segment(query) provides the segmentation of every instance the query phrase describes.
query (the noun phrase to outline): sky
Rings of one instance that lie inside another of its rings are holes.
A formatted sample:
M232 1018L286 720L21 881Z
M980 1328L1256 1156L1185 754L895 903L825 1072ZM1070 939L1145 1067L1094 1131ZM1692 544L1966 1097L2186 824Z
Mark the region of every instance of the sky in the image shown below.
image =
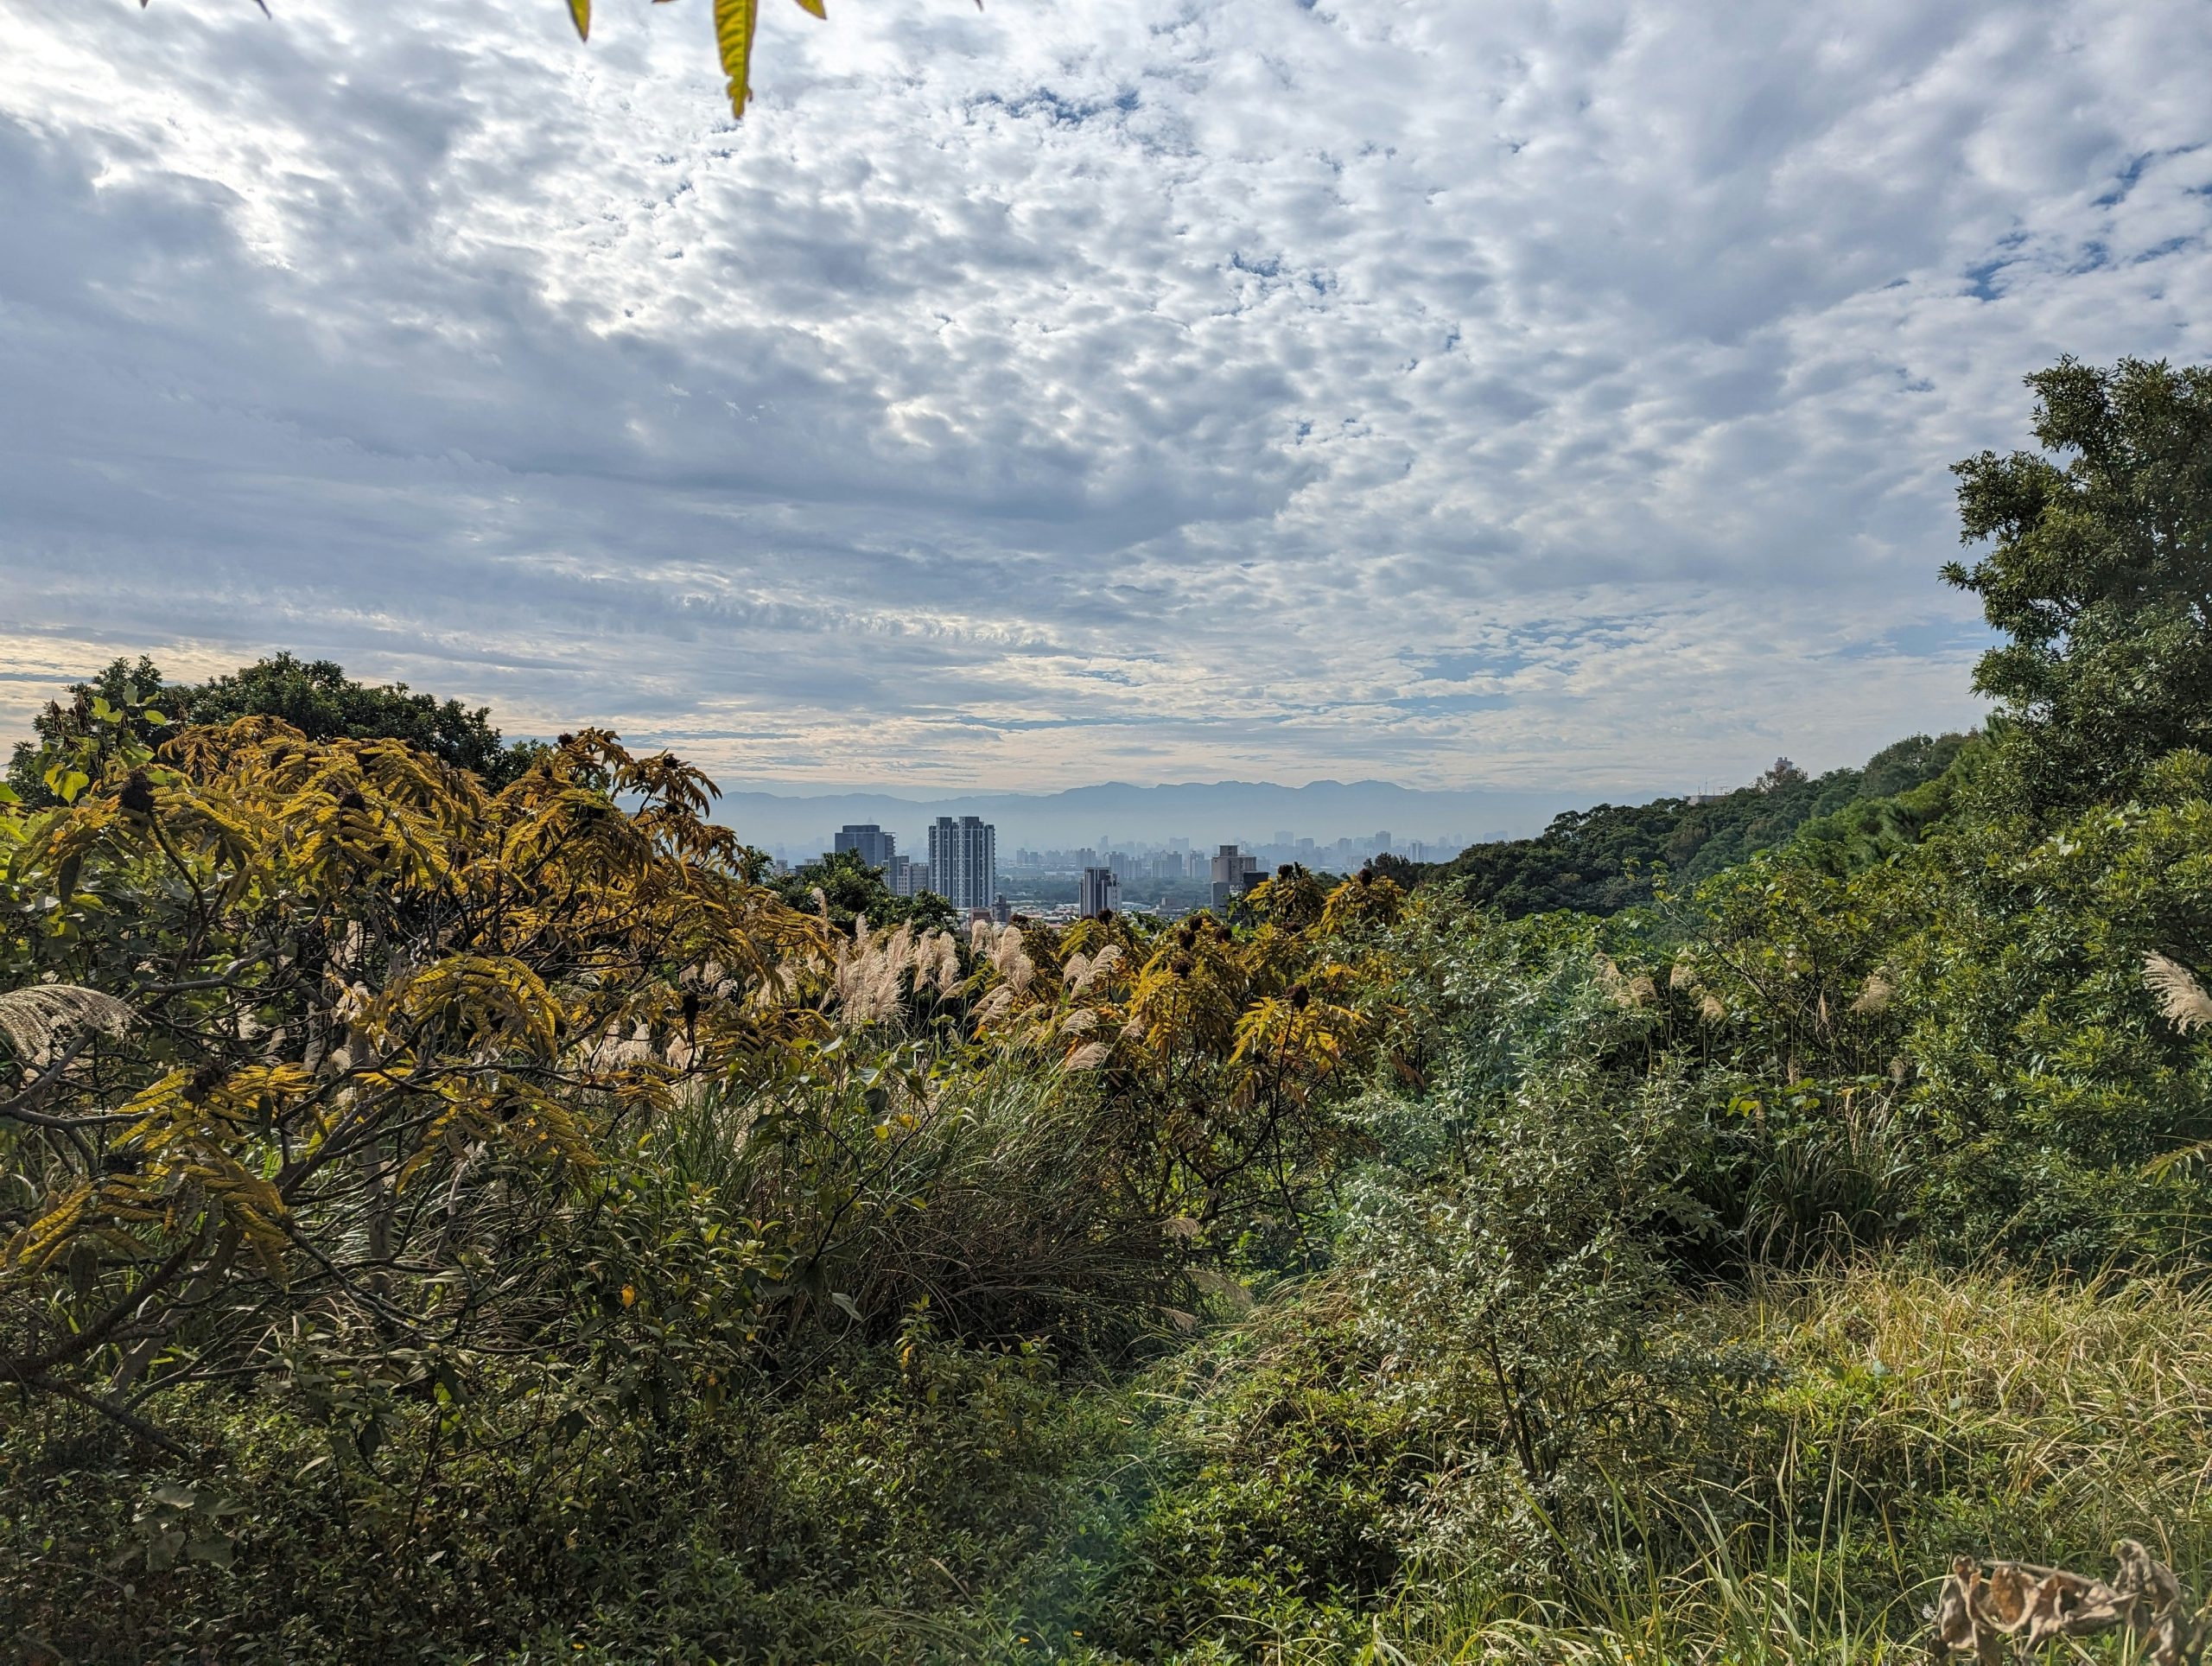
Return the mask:
M1898 735L1973 723L1979 612L1936 574L1958 550L1950 463L2028 442L2025 373L2061 355L2212 359L2212 7L2199 0L833 0L826 23L785 3L763 13L752 108L733 124L713 60L709 0L602 0L588 47L557 0L10 0L0 94L0 733L114 655L149 652L173 676L212 674L280 647L490 707L513 735L601 722L701 761L728 784L937 793L1214 779L1654 792L1740 784L1783 752L1813 768L1856 762Z

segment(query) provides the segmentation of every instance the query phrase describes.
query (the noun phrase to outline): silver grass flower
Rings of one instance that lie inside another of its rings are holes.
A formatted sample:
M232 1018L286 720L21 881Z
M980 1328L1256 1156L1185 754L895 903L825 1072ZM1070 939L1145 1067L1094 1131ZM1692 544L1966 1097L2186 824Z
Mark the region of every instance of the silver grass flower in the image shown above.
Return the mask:
M120 1036L134 1019L131 1008L123 1002L101 992L67 983L35 984L0 994L0 1033L4 1033L18 1054L35 1065L43 1065L52 1056L56 1042L67 1034L89 1030Z
M2183 1033L2212 1024L2212 998L2188 970L2164 955L2152 951L2144 957L2144 977L2145 984L2158 998L2162 1015Z
M961 981L957 942L951 932L940 932L931 935L927 940L934 958L936 987L941 994L950 994Z
M1084 994L1122 958L1122 952L1119 945L1109 944L1101 948L1096 956L1087 962L1079 954L1070 960L1066 974L1069 988L1074 994Z
M1614 1004L1624 1009L1640 1008L1656 1001L1656 991L1650 977L1640 974L1632 978L1624 974L1611 957L1600 953L1593 958L1593 967L1599 987Z
M1010 927L1001 933L996 945L990 953L991 963L1005 979L1007 986L1017 995L1027 992L1034 976L1035 967L1027 953L1019 932Z

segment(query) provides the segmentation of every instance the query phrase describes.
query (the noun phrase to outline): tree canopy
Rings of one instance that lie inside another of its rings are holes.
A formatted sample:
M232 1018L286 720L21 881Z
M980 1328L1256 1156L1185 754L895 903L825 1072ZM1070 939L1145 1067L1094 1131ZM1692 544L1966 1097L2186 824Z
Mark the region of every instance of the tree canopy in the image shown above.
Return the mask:
M957 924L950 903L933 892L900 897L889 890L880 870L868 867L857 850L830 852L770 882L792 908L823 911L833 923L849 931L861 919L872 925L912 925L924 930L950 930Z
M151 658L115 659L92 680L72 685L70 705L52 703L34 721L35 737L15 746L10 765L8 783L24 802L46 805L58 801L43 775L48 762L94 728L96 709L104 706L117 726L139 738L156 738L192 725L223 725L250 715L278 719L312 740L398 740L444 763L469 771L496 790L512 780L545 750L537 742L505 743L486 709L411 691L404 683L371 686L347 677L339 664L327 660L305 661L282 651L228 674L200 684L168 683Z
M1981 658L1975 685L2006 703L2017 729L2011 756L2034 767L2012 771L2019 800L2033 807L2075 806L2120 792L2152 760L2177 747L2212 746L2212 370L2133 359L2100 368L2069 357L2025 379L2036 396L2032 430L2042 451L1984 452L1955 465L1962 540L1988 546L1974 562L1947 564L1943 577L1979 597L1989 623L2010 639Z
M1701 802L1685 798L1664 798L1640 806L1601 805L1561 814L1536 838L1474 845L1435 873L1471 903L1497 907L1510 919L1561 908L1604 916L1650 900L1662 870L1676 884L1692 884L1790 839L1805 824L1866 801L1888 798L1938 778L1953 765L1971 737L1915 735L1883 749L1862 768L1836 770L1812 779L1787 759L1779 759L1755 784Z

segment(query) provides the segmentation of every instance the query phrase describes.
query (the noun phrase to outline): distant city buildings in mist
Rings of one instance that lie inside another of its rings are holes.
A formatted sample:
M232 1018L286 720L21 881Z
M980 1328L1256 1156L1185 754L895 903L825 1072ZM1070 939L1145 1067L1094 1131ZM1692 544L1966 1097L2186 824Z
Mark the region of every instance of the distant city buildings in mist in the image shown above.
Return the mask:
M1072 919L1122 907L1172 917L1209 907L1219 910L1283 865L1297 864L1320 874L1349 874L1386 854L1413 862L1448 862L1472 841L1446 836L1430 839L1399 839L1389 830L1323 842L1278 829L1265 841L1236 840L1209 843L1179 836L1161 840L1116 839L1103 832L1095 844L1043 848L1017 845L1001 865L995 824L966 816L936 817L921 824L922 853L902 849L898 830L875 823L848 823L831 836L829 851L852 851L882 874L887 889L902 897L932 892L945 898L961 915L1019 913L1048 919ZM778 847L769 853L786 868L817 860L822 850Z

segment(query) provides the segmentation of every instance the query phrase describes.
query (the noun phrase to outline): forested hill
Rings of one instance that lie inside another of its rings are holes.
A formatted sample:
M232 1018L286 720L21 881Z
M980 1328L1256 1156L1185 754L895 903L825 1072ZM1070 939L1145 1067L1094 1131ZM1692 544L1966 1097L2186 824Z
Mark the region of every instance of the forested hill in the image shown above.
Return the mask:
M1662 869L1678 885L1719 873L1758 850L1783 843L1815 818L1835 817L1866 802L1889 799L1933 781L1950 768L1972 736L1949 733L1938 738L1917 734L1885 747L1860 768L1839 769L1812 778L1782 759L1754 785L1703 801L1673 797L1636 806L1605 805L1560 814L1537 838L1472 845L1429 876L1456 887L1469 901L1495 906L1511 918L1560 909L1603 915L1651 900L1655 878Z

